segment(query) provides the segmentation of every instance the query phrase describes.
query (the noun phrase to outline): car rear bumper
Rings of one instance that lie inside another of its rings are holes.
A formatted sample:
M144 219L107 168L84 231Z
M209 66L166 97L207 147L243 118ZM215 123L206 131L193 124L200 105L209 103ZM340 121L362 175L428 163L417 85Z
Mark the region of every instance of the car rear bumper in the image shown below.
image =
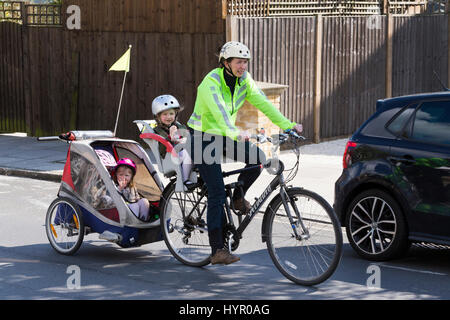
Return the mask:
M348 194L347 190L348 180L348 175L347 170L343 170L342 174L341 175L337 180L335 183L335 188L333 208L342 226L343 225L344 227L344 221L345 215L343 207L344 207L344 203L346 194Z

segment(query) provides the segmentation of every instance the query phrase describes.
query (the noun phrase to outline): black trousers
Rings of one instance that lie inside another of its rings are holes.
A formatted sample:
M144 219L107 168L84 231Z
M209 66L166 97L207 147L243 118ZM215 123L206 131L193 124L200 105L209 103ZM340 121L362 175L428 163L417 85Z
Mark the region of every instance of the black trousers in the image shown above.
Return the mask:
M266 158L264 152L256 146L248 141L242 142L238 142L226 137L208 134L199 131L191 130L191 135L187 145L190 154L194 164L198 169L201 177L204 181L207 187L208 192L207 211L207 223L209 236L209 240L212 250L213 255L217 249L223 248L224 244L223 237L223 229L225 218L224 204L226 196L222 171L221 161L223 157L246 163L246 168L255 165L264 163ZM257 169L244 171L238 177L238 181L242 181L244 195L261 173L262 169L258 168ZM237 199L242 197L240 190L236 189L234 192L233 199Z

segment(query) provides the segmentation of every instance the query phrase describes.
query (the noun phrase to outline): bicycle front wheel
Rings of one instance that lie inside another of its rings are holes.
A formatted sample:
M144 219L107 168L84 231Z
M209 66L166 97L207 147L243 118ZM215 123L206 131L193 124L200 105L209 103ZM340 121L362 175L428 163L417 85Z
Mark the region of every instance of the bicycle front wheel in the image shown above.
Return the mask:
M187 265L200 267L209 264L211 251L206 223L206 214L207 198L203 195L200 187L188 192L175 192L175 183L171 183L166 188L163 193L161 204L161 227L165 242L169 250L176 259Z
M342 234L340 224L331 206L319 195L310 191L298 188L291 188L286 191L289 196L287 207L293 220L291 223L280 195L276 197L266 211L267 217L267 247L273 262L281 273L290 280L298 284L309 286L323 282L333 274L340 260L342 251ZM297 235L293 230L296 229Z

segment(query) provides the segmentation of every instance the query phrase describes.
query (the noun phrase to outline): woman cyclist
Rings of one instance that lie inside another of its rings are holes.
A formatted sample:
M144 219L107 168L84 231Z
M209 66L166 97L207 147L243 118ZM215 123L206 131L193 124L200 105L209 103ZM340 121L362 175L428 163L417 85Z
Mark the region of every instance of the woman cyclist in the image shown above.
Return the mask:
M239 130L235 125L237 112L246 100L261 111L276 125L284 130L293 129L300 133L303 129L301 125L290 121L279 112L256 85L247 70L248 62L251 57L248 47L240 42L231 41L222 46L219 56L219 67L209 72L198 87L197 96L193 112L188 122L191 133L190 146L191 157L207 187L208 192L207 211L207 222L209 241L212 250L211 259L211 264L231 264L241 259L232 254L224 247L223 226L225 217L224 206L226 196L220 161L220 156L226 156L246 163L246 167L265 162L265 155L260 149L249 142L250 134L246 131ZM233 195L233 204L234 208L244 214L250 210L250 203L243 197L249 188L261 173L261 169L244 171L237 179L243 183L242 192L237 187Z

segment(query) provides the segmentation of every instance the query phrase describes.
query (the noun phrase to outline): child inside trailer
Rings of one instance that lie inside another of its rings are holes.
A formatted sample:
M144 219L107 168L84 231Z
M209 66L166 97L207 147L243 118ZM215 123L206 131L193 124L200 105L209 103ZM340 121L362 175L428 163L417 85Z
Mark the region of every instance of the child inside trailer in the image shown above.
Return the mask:
M125 200L131 211L140 219L144 221L148 221L149 217L149 213L150 205L148 199L141 197L137 189L134 185L133 181L134 175L135 177L137 167L133 160L126 158L121 158L117 163L117 165L114 171L114 180L119 192Z
M146 172L146 167L139 157L135 154L120 147L104 146L98 146L95 150L98 156L109 172L118 192L121 196L133 214L143 222L150 222L159 218L159 199L158 194L151 182L152 173ZM113 154L117 157L121 156L117 163ZM108 198L107 195L101 198Z

